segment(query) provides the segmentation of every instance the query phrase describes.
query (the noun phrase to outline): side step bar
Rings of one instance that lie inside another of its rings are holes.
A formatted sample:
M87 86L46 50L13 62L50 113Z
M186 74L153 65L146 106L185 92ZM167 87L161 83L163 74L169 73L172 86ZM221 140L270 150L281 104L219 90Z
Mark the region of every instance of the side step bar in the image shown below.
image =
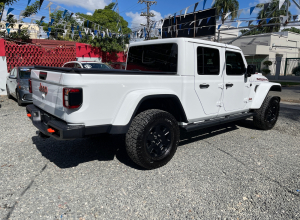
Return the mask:
M211 120L206 121L197 123L198 124L191 124L183 126L180 127L187 131L185 132L191 132L193 131L202 129L215 126L218 125L241 120L246 119L256 114L251 112L249 113L245 113L231 116L227 116L223 118Z

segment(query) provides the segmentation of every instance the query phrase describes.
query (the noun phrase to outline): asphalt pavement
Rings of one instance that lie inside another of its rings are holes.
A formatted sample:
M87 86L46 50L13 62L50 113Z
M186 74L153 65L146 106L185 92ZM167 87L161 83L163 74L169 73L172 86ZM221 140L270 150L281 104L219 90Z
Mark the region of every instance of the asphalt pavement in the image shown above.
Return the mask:
M58 141L54 139L41 140L36 134L37 130L27 118L24 107L18 107L16 101L0 96L0 219L86 219L221 219L300 219L300 119L299 110L283 107L276 127L269 131L262 131L254 128L251 120L216 127L182 135L179 148L170 163L159 169L147 171L131 162L124 149L123 136L113 136L106 141L96 137L69 141Z

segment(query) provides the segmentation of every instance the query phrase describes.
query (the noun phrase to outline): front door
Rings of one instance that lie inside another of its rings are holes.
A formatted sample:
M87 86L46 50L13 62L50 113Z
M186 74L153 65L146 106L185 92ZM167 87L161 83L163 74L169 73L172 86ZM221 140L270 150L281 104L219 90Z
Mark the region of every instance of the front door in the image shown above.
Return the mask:
M12 70L11 70L8 80L8 87L11 95L15 96L15 95L16 85L15 87L17 80L16 78L17 74L17 69L15 68Z
M217 115L219 111L221 106L220 102L222 97L222 87L223 81L221 63L224 63L223 59L225 59L221 55L224 49L225 48L215 47L210 45L206 47L202 45L194 45L196 57L195 89L204 111L206 115L211 115L212 117Z
M245 78L246 67L245 62L242 55L239 51L229 50L227 49L225 53L226 63L226 70L224 76L224 98L223 100L225 112L229 112L241 110L245 108L249 97L250 92L250 88L247 82L247 78Z

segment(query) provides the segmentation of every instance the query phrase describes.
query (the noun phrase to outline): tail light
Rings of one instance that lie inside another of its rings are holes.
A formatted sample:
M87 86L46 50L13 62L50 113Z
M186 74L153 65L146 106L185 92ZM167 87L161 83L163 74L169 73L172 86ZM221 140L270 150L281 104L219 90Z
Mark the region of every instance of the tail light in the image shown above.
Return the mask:
M32 93L32 82L30 78L29 81L29 92Z
M75 109L80 107L83 101L83 92L81 88L63 88L63 106L66 108L71 109Z

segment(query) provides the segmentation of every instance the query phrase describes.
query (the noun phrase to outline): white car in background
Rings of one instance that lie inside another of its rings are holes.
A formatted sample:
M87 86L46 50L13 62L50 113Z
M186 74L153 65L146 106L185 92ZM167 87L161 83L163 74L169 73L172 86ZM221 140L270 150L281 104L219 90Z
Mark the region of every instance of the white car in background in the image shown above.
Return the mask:
M98 62L86 61L73 61L65 63L62 67L69 68L74 68L91 69L113 69L110 66L103 63Z

